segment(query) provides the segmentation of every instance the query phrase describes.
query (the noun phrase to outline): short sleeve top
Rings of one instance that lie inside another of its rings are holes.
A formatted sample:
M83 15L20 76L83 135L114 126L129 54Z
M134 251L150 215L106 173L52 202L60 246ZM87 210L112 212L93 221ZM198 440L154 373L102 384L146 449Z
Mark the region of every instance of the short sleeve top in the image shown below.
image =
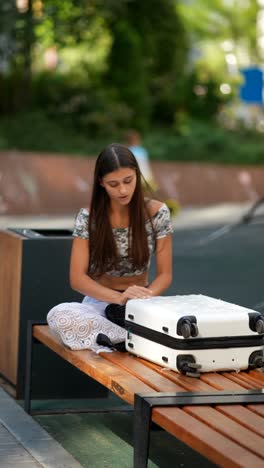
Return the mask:
M113 233L117 247L117 250L120 258L118 270L112 270L106 273L114 277L126 276L133 276L140 275L146 271L149 267L149 264L142 269L135 269L131 263L128 253L128 236L129 228L113 228ZM157 240L172 234L173 232L170 216L170 212L165 202L151 218L146 220L146 229L150 256L149 263L155 247L155 239ZM73 237L78 237L84 239L89 239L89 233L88 229L89 221L89 211L85 208L81 208L76 217L73 233ZM153 234L153 229L154 231L154 237Z

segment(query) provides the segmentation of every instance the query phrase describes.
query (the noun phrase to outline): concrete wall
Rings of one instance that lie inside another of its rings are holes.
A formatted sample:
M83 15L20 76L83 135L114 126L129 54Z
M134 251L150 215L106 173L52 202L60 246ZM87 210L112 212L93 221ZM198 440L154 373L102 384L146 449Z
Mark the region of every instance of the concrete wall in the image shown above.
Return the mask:
M95 159L91 158L72 157L54 154L37 154L22 152L11 151L9 152L0 152L0 214L69 214L75 212L82 206L88 206L91 192L92 177ZM202 206L220 203L253 201L260 196L264 196L264 166L241 166L209 164L166 162L153 162L152 166L156 181L160 188L160 197L177 199L182 206Z

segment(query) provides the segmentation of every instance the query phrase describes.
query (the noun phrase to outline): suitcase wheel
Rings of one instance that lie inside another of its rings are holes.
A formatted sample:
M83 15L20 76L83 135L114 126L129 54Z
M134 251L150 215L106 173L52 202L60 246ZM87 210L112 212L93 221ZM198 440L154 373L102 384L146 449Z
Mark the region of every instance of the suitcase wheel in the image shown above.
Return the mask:
M256 330L259 334L263 334L264 332L264 318L262 317L260 317L256 322Z
M191 377L199 377L200 375L199 370L201 369L201 365L197 364L193 355L188 354L190 355L185 354L187 355L178 355L176 365L178 370L183 374L187 375Z
M182 324L181 329L181 333L184 338L189 338L191 335L191 324L187 322L186 322Z
M197 321L195 316L184 316L178 321L177 326L177 333L179 336L183 336L185 339L191 337L189 336L196 337L198 334L198 330Z
M181 327L181 333L184 338L189 338L190 336L195 337L198 335L198 327L196 323L191 323L186 321L186 322L183 323Z
M264 332L264 316L258 312L248 313L249 317L249 327L251 330L260 334L263 334Z
M200 377L200 373L199 370L200 370L202 366L198 364L189 362L191 363L188 363L188 366L190 369L191 370L186 372L186 376L195 377L195 378Z
M200 377L200 373L196 372L198 373L194 372L186 372L186 374L184 375L191 377L198 378Z
M264 366L264 356L262 351L254 351L249 357L249 368L253 369L258 368L263 368Z
M189 364L188 362L188 367L190 367L190 368L199 370L203 367L201 365L196 363L190 362Z
M191 326L191 336L194 337L198 336L199 330L198 332L198 327L196 323L192 323Z

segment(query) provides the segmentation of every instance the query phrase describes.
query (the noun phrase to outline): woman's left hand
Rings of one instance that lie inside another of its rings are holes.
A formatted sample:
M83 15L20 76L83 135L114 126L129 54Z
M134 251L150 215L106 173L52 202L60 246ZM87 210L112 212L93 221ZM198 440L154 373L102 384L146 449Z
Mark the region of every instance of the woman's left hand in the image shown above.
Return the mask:
M153 297L153 293L152 290L144 287L133 285L134 286L129 286L122 294L122 304L124 304L130 299L145 299Z

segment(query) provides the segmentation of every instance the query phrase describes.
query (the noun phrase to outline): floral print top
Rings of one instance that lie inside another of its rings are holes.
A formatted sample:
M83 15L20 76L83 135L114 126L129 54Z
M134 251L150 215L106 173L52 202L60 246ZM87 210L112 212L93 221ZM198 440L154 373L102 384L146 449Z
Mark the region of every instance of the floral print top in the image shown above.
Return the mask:
M128 251L128 234L129 228L113 228L113 232L117 247L118 252L120 257L120 261L118 270L112 270L106 273L115 277L140 275L146 271L149 267L150 262L141 270L134 268L129 258ZM157 240L167 236L173 233L170 216L170 212L166 204L164 203L150 220L146 220L146 227L150 256L150 258L154 251L155 241L153 237L152 224L153 226L155 239ZM89 239L88 223L89 221L89 211L85 208L81 208L75 219L75 224L73 232L73 237L78 237L84 239Z

